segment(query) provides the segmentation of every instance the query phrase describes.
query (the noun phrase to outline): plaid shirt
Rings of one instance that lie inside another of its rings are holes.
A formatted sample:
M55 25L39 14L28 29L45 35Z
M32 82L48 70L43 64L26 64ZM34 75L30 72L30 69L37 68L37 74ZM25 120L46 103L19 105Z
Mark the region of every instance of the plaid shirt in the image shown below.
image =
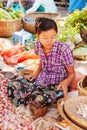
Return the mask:
M67 66L72 66L74 63L72 52L69 46L70 45L68 45L65 43L64 43L57 41L55 42L51 50L47 56L45 56L43 48L41 43L40 42L39 40L35 45L35 53L40 56L42 64L42 70L37 79L36 78L36 83L40 85L47 85L47 86L51 84L58 84L66 78L67 78L68 74L67 70L66 69Z

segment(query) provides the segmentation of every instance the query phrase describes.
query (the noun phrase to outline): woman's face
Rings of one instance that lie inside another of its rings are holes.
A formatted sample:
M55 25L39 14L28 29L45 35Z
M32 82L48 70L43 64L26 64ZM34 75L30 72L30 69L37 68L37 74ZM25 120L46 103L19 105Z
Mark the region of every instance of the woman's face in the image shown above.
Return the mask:
M51 29L51 30L46 31L42 31L39 35L38 33L37 36L44 48L45 49L51 49L56 40L56 36L57 34L55 30Z

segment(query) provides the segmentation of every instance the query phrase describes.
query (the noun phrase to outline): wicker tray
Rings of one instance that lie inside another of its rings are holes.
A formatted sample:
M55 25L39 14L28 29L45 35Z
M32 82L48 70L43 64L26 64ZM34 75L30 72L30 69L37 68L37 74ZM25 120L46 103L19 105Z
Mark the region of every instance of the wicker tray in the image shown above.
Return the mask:
M84 76L83 79L81 79L78 83L77 87L78 91L78 94L81 96L87 96L87 90L84 89L84 87L87 87L87 76Z
M74 122L69 119L65 113L63 107L64 109L64 105L61 103L63 99L59 99L61 100L58 100L57 105L58 111L61 116L66 120L69 122L70 130L85 130L83 129L79 126L77 126Z
M87 52L86 54L87 50L87 45L85 44L79 43L73 50L73 54L75 59L80 60L86 61L87 59Z
M64 109L64 110L67 116L74 122L82 128L86 130L87 128L87 118L85 117L84 117L78 113L77 114L78 107L83 105L86 104L87 104L87 96L79 96L77 97L69 98L66 102L65 100Z
M44 13L40 12L36 12L34 13L29 13L29 14L24 16L23 19L23 28L27 31L35 34L35 29L34 25L36 25L34 23L30 23L26 21L25 22L25 18L29 18L33 20L34 20L38 17L43 17L54 18L59 16L59 14L55 13Z
M87 59L87 55L82 56L78 55L74 55L74 58L78 60L81 60L86 61Z
M11 20L6 20L8 21L2 20L0 22L0 37L11 37L15 31L19 31L21 27L21 18L17 18L19 19Z

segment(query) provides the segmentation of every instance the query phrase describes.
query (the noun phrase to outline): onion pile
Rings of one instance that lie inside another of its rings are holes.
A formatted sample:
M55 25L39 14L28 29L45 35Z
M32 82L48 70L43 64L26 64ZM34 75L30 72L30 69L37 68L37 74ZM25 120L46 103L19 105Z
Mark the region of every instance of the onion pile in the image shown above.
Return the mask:
M7 87L9 80L2 74L0 74L0 130L30 130L30 125L33 120L31 114L29 110L29 105L25 106L21 105L18 107L15 106L8 97L7 92Z

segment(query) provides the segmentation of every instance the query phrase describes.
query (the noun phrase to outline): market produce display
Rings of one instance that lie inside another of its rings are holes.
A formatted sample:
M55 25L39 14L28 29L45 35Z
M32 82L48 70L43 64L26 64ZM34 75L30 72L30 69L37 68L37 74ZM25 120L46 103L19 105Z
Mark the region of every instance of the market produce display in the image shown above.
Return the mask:
M87 60L87 44L86 46L87 40L87 7L84 8L84 9L80 11L81 10L75 10L72 14L68 14L65 19L63 24L62 27L60 23L60 25L58 25L59 30L57 38L58 38L58 40L68 43L68 41L70 45L73 52L74 58L78 60ZM73 43L73 47L72 45Z
M0 76L0 117L1 115L0 122L0 130L38 130L42 129L43 130L52 128L54 124L56 121L53 117L51 121L51 116L45 117L47 116L37 119L38 120L33 120L33 117L31 111L30 113L30 109L29 105L24 106L23 104L17 107L10 99L8 96L7 88L9 81L17 77L12 73L10 72L3 73L1 71ZM8 40L4 38L0 38L0 55L2 58L3 64L4 62L7 66L14 67L16 72L20 74L18 75L24 76L22 75L26 74L26 71L34 74L38 66L39 62L39 57L35 55L33 48L34 48L34 42L28 41L28 43L23 45L24 44L19 43L13 44L11 40L13 39ZM61 25L61 21L58 25L58 37L57 35L58 40L68 43L67 41L69 41L73 43L74 45L74 49L71 50L73 50L74 58L82 60L87 60L87 44L79 44L78 46L79 41L82 41L82 39L80 35L80 32L82 29L85 30L87 29L87 8L85 8L81 11L76 10L73 14L69 14L65 19L63 23L63 25ZM21 11L15 11L10 8L9 9L3 8L0 4L0 22L4 22L3 21L7 22L22 18L23 14L23 12ZM78 108L77 114L77 117L81 117L82 119L84 118L84 114L86 113L86 117L85 117L87 120L87 105L81 104L81 105L76 106L75 112ZM77 85L77 81L75 79L71 85L75 86ZM83 75L78 74L77 80L81 79ZM73 114L70 104L69 106L69 111L70 109L72 113L70 114ZM9 31L9 29L9 24L7 29L6 28L4 29ZM0 31L2 35L2 31L1 29L2 25L1 24ZM21 68L25 69L23 70L17 70ZM87 86L83 89L87 90ZM55 115L58 116L58 113ZM50 122L48 119L49 118L50 118ZM27 19L25 20L29 20L31 19ZM34 21L29 21L32 22ZM13 34L12 32L12 34L11 37ZM74 106L73 104L72 107ZM53 116L54 118L54 113ZM84 108L85 106L85 110ZM32 125L32 129L31 127Z
M86 106L87 102L87 97L85 96L79 96L77 97L73 97L65 101L64 106L64 110L67 116L74 122L83 129L86 130L87 128L87 104Z
M87 118L87 104L83 104L79 106L78 106L77 110L78 108L77 113L80 114L83 118Z
M22 106L17 107L11 103L11 101L8 97L7 91L7 87L9 80L10 79L7 79L4 75L0 74L0 118L1 116L0 121L0 130L22 130L26 129L24 130L29 130L29 127L32 121L33 121L32 118L31 114L29 110L29 106L23 107L25 106L20 105Z
M84 8L84 9L80 11L81 10L75 10L74 13L70 14L66 17L65 26L68 27L73 26L71 27L76 27L78 29L83 29L81 28L87 29L87 7Z
M21 104L21 105L17 107L17 106L13 104L8 96L7 91L8 82L11 81L2 74L0 74L0 118L1 116L0 121L0 130L38 130L36 129L40 130L42 127L42 130L53 128L55 122L57 122L56 117L57 119L58 115L57 109L53 108L50 111L45 117L41 117L35 120L33 117L35 116L33 115L32 114L30 110L30 106L29 105L25 106Z
M75 10L72 14L68 14L65 19L63 26L61 27L61 25L57 27L61 28L60 29L61 30L58 36L58 39L65 42L65 40L66 42L68 38L69 39L75 43L77 43L79 41L79 37L78 34L80 33L81 29L87 30L87 7L84 8L84 9L80 11L81 10Z
M21 28L22 17L24 13L22 12L24 11L18 10L20 11L15 11L11 8L8 8L7 10L7 8L0 5L0 37L7 37L5 38L13 36L14 32L19 31Z
M15 65L28 59L38 59L39 58L34 52L34 50L29 48L28 45L26 47L26 43L24 46L19 44L20 45L16 44L18 45L13 45L11 41L7 40L6 40L2 38L1 40L0 38L0 54L3 58L3 60L7 63L5 64L11 65ZM32 42L31 44L33 44Z
M0 21L3 20L10 20L14 19L21 18L23 14L23 11L19 10L20 11L15 11L11 8L9 8L7 9L2 7L2 9L0 6Z

